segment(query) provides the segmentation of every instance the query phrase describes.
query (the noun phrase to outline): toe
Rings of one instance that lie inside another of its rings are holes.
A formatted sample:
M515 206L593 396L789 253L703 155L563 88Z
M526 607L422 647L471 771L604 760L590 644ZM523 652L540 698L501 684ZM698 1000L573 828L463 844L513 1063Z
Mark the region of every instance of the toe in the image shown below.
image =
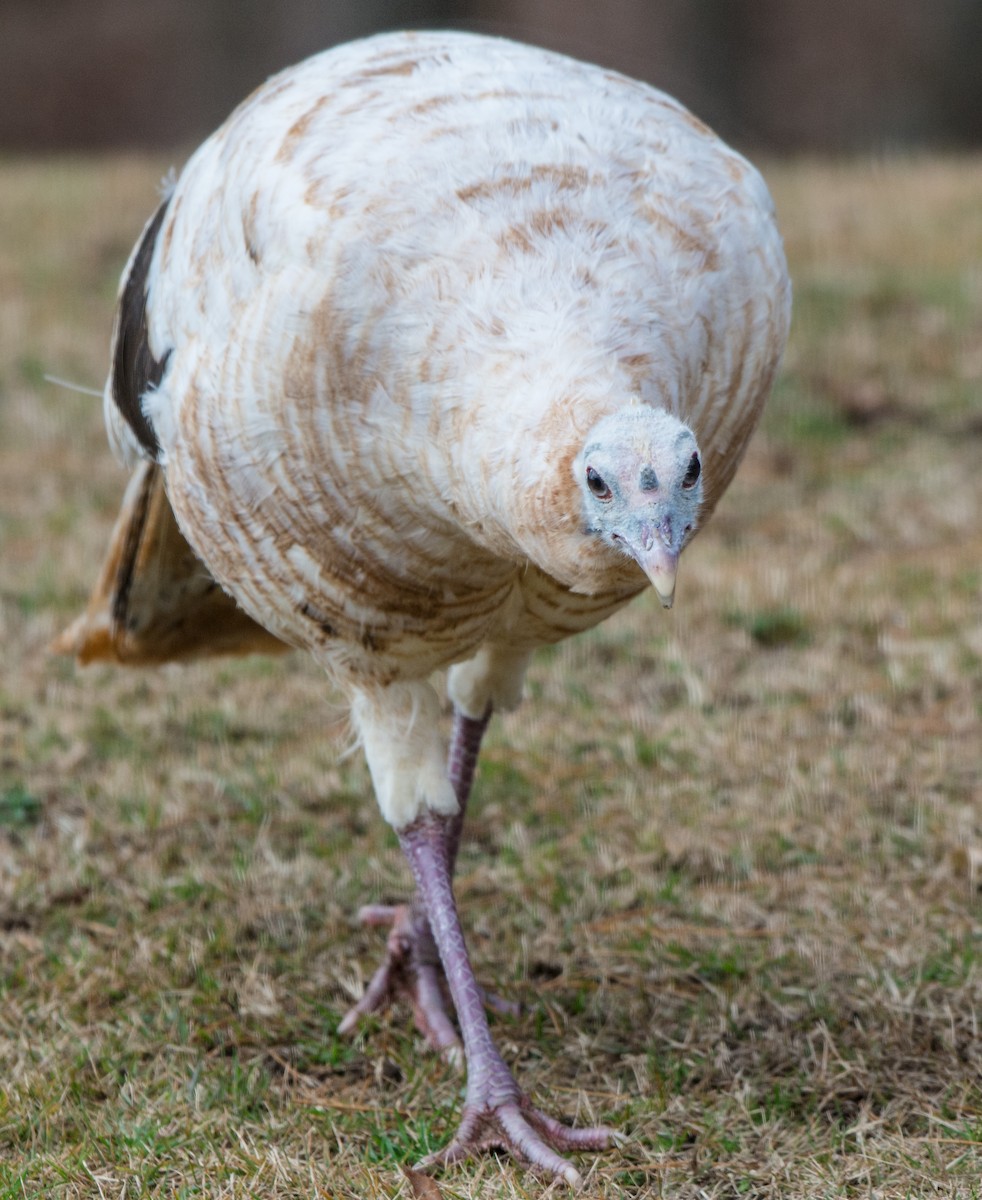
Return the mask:
M507 1138L508 1148L533 1167L549 1175L564 1179L576 1187L580 1181L580 1176L573 1166L539 1135L516 1105L506 1105L498 1110L498 1121Z
M357 919L360 924L371 927L386 926L394 926L402 913L408 909L408 905L387 905L375 904L362 906L357 912Z
M391 962L387 959L376 971L366 988L360 1000L348 1010L338 1026L338 1032L343 1035L353 1032L360 1020L364 1017L381 1009L389 1000L393 991L392 968Z
M585 1127L581 1128L569 1126L530 1106L525 1112L527 1119L555 1148L566 1151L602 1151L612 1147L618 1136L615 1130L602 1126Z

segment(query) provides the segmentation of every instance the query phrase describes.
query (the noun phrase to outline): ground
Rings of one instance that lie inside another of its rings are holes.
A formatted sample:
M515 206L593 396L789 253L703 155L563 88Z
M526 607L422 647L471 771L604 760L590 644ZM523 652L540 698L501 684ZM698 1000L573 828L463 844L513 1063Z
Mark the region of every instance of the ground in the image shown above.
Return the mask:
M768 414L732 490L683 560L675 610L665 614L649 596L598 631L536 658L525 708L494 726L481 766L458 894L480 977L527 1010L494 1023L504 1053L539 1103L555 1113L613 1124L627 1139L617 1151L578 1159L590 1197L980 1197L982 1172L982 735L982 161L889 159L881 162L765 164L786 238L796 297L792 342ZM353 923L358 903L406 895L406 869L378 815L337 699L309 661L253 659L143 672L73 666L45 646L85 600L125 481L106 448L99 401L46 383L46 373L101 387L118 272L154 200L164 161L0 162L0 1197L528 1197L547 1189L514 1163L486 1158L429 1181L401 1171L452 1133L462 1080L422 1050L401 1012L374 1021L350 1042L335 1035L338 1020L377 962L380 936Z

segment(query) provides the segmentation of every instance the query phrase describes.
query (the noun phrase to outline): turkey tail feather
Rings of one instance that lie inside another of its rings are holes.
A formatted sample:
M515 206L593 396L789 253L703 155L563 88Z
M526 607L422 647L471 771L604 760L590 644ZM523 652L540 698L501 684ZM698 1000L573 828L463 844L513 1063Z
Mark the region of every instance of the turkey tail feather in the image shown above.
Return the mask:
M165 491L162 468L144 461L135 470L126 491L104 564L84 613L51 644L54 652L75 655L81 664L101 660L137 666L211 656L284 651L289 648L249 617L217 584L194 553L178 526Z

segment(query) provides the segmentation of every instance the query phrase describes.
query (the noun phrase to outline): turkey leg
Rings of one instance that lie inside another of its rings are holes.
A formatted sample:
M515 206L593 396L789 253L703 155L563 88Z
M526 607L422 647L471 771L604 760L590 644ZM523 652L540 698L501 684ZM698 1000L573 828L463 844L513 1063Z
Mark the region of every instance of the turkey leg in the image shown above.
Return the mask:
M418 890L409 904L391 906L373 905L362 907L358 917L366 925L389 926L386 955L358 1003L351 1008L338 1027L341 1034L351 1031L363 1015L380 1010L400 997L411 1004L415 1024L430 1046L451 1061L460 1061L461 1044L447 1008L446 983L440 958ZM448 776L459 803L459 812L445 823L446 857L451 877L455 866L463 824L481 742L491 717L490 706L482 718L470 718L455 709L448 759ZM519 1006L482 992L485 1004L500 1012L517 1015Z
M536 1109L518 1086L493 1041L484 1007L484 995L476 980L465 945L451 883L452 826L456 820L427 811L398 835L411 869L441 960L461 1028L467 1071L467 1087L460 1127L449 1146L423 1160L421 1168L450 1164L488 1147L500 1147L548 1175L561 1178L576 1187L582 1180L577 1170L556 1151L603 1150L614 1140L613 1131L600 1127L577 1130L566 1126Z

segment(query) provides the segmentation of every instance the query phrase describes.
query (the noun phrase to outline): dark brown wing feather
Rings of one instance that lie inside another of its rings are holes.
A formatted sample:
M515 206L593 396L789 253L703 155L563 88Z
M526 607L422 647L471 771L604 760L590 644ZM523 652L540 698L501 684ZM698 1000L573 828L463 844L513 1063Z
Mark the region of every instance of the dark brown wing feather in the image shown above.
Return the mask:
M159 361L150 351L146 315L147 293L147 277L154 249L169 202L168 198L163 201L146 227L130 265L118 302L113 342L113 358L111 387L113 400L146 454L155 460L159 455L160 448L156 435L141 406L141 397L159 384L170 354L168 350Z

